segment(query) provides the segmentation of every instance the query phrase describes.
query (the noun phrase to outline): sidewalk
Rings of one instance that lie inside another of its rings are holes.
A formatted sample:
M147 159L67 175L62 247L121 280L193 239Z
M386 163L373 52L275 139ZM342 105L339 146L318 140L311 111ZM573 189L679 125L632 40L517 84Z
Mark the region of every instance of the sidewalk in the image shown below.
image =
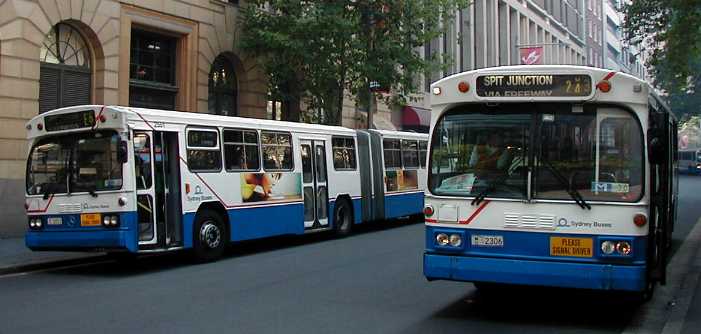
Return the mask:
M0 274L13 273L24 269L37 268L50 264L55 265L66 261L79 260L96 257L103 256L105 253L71 252L36 252L31 250L25 246L24 238L8 238L4 239L0 239Z

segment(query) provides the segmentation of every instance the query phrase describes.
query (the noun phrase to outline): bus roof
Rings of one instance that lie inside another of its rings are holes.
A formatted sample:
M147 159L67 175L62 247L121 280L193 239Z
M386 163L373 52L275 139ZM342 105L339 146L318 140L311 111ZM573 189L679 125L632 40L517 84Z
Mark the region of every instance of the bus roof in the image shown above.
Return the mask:
M108 105L80 105L52 110L34 117L27 124L29 139L47 134L46 132L38 130L36 124L44 122L45 117L55 115L73 113L81 111L92 110L97 116L101 112L106 114L111 112L123 116L114 121L109 117L105 124L96 128L116 128L123 127L125 123L118 122L122 119L129 123L148 123L147 127L152 127L154 123L183 124L191 126L210 127L255 128L277 131L287 131L308 133L331 134L354 136L356 130L340 126L334 126L293 122L216 115L192 112L183 112ZM384 136L407 138L426 139L428 134L372 129ZM82 131L86 130L86 127L69 129L64 131L54 131L53 134Z

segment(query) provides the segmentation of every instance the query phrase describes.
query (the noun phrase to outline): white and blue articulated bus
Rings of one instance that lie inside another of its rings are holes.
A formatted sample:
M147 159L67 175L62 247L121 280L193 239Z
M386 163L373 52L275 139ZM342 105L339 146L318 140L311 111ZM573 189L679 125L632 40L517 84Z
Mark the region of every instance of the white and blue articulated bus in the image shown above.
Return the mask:
M229 242L289 234L302 234L329 230L341 235L347 234L353 224L422 214L427 135L392 131L358 130L339 127L135 108L91 105L58 109L36 116L27 125L29 144L26 178L27 246L34 250L101 250L111 252L152 252L191 248L201 260L217 259Z
M576 66L514 66L482 69L451 76L432 84L432 116L428 163L428 180L425 202L425 235L424 274L430 280L450 280L472 282L478 287L505 284L630 291L642 297L649 297L656 283L665 281L666 253L670 243L677 201L676 166L676 121L647 83L629 75L602 69Z

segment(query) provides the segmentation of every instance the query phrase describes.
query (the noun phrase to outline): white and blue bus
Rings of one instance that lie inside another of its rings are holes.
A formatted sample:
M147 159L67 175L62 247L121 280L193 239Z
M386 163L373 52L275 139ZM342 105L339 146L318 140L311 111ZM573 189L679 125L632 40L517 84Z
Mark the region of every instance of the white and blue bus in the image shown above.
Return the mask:
M507 284L632 291L642 297L650 297L656 282L665 282L666 253L671 237L677 200L676 169L676 120L646 82L625 74L601 69L575 66L514 66L482 69L451 76L432 84L432 114L425 207L425 235L424 274L430 280L450 280L474 282L477 287Z
M680 172L691 174L701 174L701 149L684 149L678 151L678 168Z
M226 243L287 234L301 234L331 230L340 235L347 234L353 224L422 214L427 134L374 130L356 130L340 127L123 107L90 105L57 109L35 117L27 124L29 147L26 176L27 246L34 250L101 250L111 252L152 252L192 248L199 259L212 260L221 255Z

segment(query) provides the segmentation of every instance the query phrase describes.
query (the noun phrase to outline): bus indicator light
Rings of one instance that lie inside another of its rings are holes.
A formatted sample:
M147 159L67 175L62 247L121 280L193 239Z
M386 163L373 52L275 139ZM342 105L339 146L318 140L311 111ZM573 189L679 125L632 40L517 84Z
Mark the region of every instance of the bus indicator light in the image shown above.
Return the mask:
M426 205L423 211L425 216L428 217L432 216L434 213L434 208L430 205Z
M39 130L43 130L43 125L40 123L37 124L37 129Z
M441 233L436 235L436 243L441 246L445 246L448 245L449 241L449 237L448 235L444 233Z
M609 81L603 80L597 84L597 88L604 93L609 93L612 87Z
M631 253L632 249L631 245L627 242L625 241L621 241L616 244L616 249L619 254L624 255L628 255Z
M647 221L647 219L645 215L641 214L636 214L634 217L633 221L636 226L641 227L646 225Z
M460 247L462 244L462 239L460 235L458 234L451 234L450 237L449 241L452 247Z
M464 81L461 81L458 85L458 90L463 93L467 93L469 91L470 87L468 83Z
M441 88L439 87L434 87L432 91L434 95L440 95L441 93Z

